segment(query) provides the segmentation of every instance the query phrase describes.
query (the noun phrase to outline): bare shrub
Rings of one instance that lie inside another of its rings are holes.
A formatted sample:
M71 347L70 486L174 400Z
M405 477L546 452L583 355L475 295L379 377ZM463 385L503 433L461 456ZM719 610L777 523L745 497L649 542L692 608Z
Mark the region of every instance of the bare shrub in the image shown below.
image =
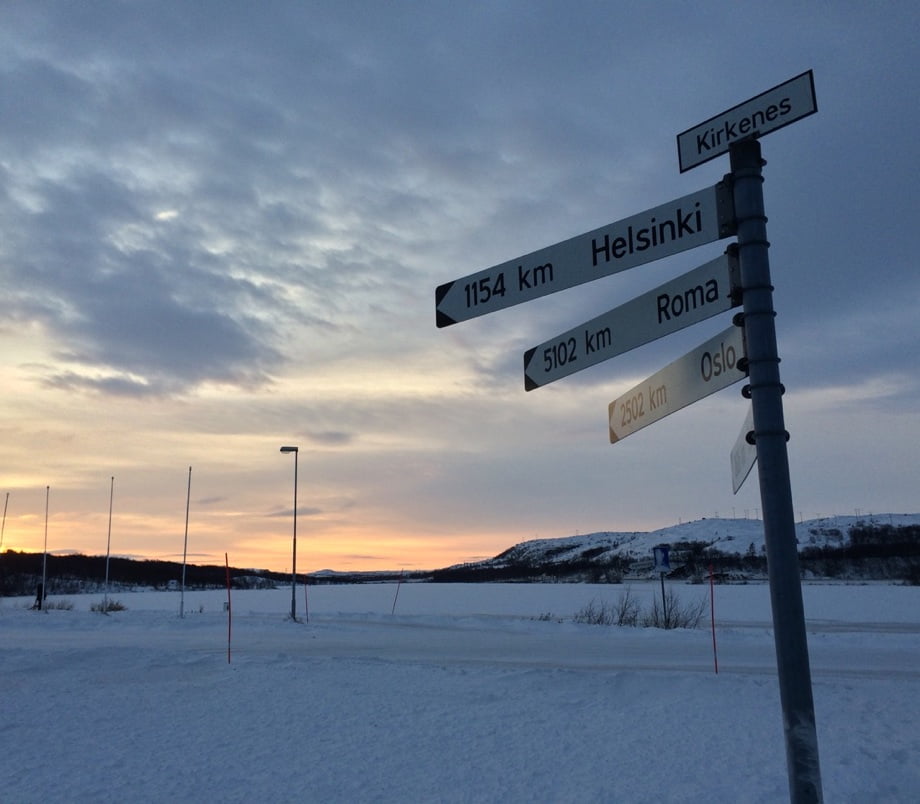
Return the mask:
M639 601L631 595L631 590L628 586L620 595L615 607L615 621L617 625L624 626L637 626L640 614L640 606Z
M63 610L68 611L73 610L74 604L68 600L63 600L51 601L45 600L43 604L43 609L48 610Z
M682 604L673 588L665 593L664 603L659 597L653 597L650 608L643 611L638 600L632 594L629 587L619 597L616 603L593 599L573 615L573 621L581 624L634 627L639 626L667 629L686 628L692 629L697 628L708 610L708 603L705 595L695 603Z
M655 597L652 602L651 608L644 613L641 619L641 624L645 627L650 627L666 629L687 628L693 629L698 628L703 617L709 608L705 597L700 598L696 603L682 604L674 590L670 589L665 593L664 602Z
M616 603L593 599L573 615L573 621L577 623L610 626L637 626L640 615L640 606L638 600L631 595L631 591L628 587L619 597Z
M613 608L610 604L595 598L578 611L573 616L573 621L580 624L601 625L612 625L615 621L615 617Z
M126 610L126 606L119 601L113 600L108 600L104 603L100 602L91 605L90 610L93 612L99 612L106 613L116 611L122 611Z

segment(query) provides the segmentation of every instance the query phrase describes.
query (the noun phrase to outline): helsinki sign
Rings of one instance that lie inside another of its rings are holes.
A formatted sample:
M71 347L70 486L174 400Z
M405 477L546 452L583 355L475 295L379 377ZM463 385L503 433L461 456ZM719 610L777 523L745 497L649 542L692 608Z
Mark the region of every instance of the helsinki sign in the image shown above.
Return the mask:
M732 142L744 138L762 136L812 114L817 111L813 72L809 70L678 135L677 142L680 172L684 172L727 152Z
M525 302L727 237L734 235L734 214L731 190L726 184L720 183L622 220L445 284L436 288L436 324L443 327Z
M608 407L610 443L614 443L639 430L709 395L725 388L744 378L745 352L742 327L732 326L668 365L612 402Z
M540 387L723 312L741 304L737 257L733 248L725 254L610 311L528 350L524 355L524 383L527 391Z

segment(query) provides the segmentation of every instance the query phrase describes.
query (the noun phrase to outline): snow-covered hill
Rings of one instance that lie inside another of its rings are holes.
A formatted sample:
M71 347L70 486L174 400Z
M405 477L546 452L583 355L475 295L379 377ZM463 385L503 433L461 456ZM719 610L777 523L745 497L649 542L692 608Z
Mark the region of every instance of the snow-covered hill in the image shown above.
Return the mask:
M492 574L509 579L518 571L528 568L541 573L576 576L586 574L592 580L614 579L597 577L599 572L612 572L624 576L639 576L653 572L653 547L662 544L670 545L671 567L677 572L688 564L704 564L716 557L729 568L747 562L749 574L763 574L765 549L763 521L754 519L720 518L705 518L649 532L601 532L558 538L532 540L518 544L490 560L448 568L444 573ZM803 521L796 525L796 535L800 552L810 557L822 551L838 551L851 545L853 531L896 532L908 527L920 527L920 514L882 514L871 516L838 516Z

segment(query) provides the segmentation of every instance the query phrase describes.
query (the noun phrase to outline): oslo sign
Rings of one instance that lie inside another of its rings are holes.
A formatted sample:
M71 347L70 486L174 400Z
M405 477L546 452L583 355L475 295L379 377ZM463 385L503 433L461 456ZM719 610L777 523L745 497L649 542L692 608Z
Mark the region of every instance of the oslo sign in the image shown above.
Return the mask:
M540 387L711 317L741 304L737 258L733 247L729 252L610 311L528 350L524 355L524 384L527 391Z
M817 111L813 72L809 70L678 135L677 142L680 172L684 172L727 152L732 142L744 138L762 136L812 114Z
M611 403L608 410L610 443L616 443L629 435L713 393L728 387L747 376L742 369L745 352L742 328L733 325L700 346L665 367Z
M734 214L731 191L727 185L721 183L619 221L442 285L436 289L436 324L443 327L525 302L727 237L734 235Z

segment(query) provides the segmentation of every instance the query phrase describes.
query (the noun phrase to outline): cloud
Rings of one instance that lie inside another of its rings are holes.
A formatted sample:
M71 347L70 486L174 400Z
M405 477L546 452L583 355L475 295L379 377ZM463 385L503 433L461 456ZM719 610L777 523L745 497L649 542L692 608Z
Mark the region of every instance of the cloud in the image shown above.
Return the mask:
M85 489L116 471L151 517L186 489L170 466L193 463L214 520L232 499L234 513L213 526L223 540L236 526L261 545L264 519L290 516L288 469L276 455L279 444L298 443L311 506L302 512L337 545L360 533L413 533L419 544L501 531L498 553L513 533L555 535L560 528L603 529L651 516L661 526L726 493L720 470L744 414L735 390L674 416L612 450L605 440L608 401L727 325L722 319L696 326L528 394L524 392L522 352L718 255L723 242L440 331L434 325L434 288L443 283L680 197L721 180L727 159L678 174L674 134L814 65L820 113L764 139L766 196L782 375L796 430L845 432L850 417L883 415L899 434L859 446L882 456L910 439L918 381L911 230L917 209L909 190L912 108L902 100L916 83L915 9L805 9L787 4L731 11L714 4L583 3L576 14L561 4L517 1L478 5L271 2L257 6L162 1L125 4L13 4L0 31L0 282L0 335L8 351L4 415L17 426L4 446L10 487L62 476ZM823 496L842 480L814 471L804 495ZM824 463L832 476L853 447L838 439ZM396 553L353 545L362 556ZM461 552L490 554L491 542Z
M325 512L320 508L314 507L298 506L297 511L297 515L300 517L313 517L321 515ZM267 515L270 517L275 517L291 519L293 515L293 509L287 509L289 510L274 512Z
M344 446L352 443L355 437L353 433L341 431L324 431L322 432L311 432L307 434L307 438L313 443L325 446Z

